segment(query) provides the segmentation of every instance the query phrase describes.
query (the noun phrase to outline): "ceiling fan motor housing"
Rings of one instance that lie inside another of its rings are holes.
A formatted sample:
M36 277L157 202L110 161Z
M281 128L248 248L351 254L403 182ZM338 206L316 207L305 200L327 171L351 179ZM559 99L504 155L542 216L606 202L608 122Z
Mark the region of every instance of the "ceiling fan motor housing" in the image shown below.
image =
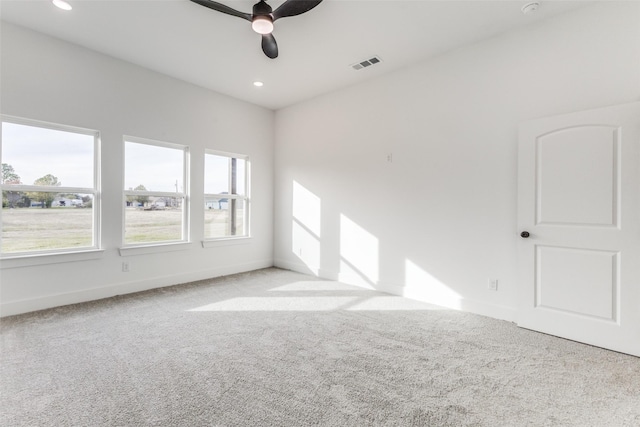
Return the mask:
M269 16L271 17L272 12L272 8L263 0L261 0L253 6L253 16Z
M252 14L245 13L213 0L190 0L193 2L205 7L219 12L237 17L251 22L252 29L262 36L261 45L263 51L268 58L275 59L278 55L278 47L275 39L272 33L273 29L273 22L281 18L295 16L305 13L312 9L324 0L287 0L279 6L274 12L271 7L264 0L260 0L254 5Z
M259 34L264 35L270 34L273 30L273 23L272 8L263 0L262 0L253 6L252 25L253 30Z

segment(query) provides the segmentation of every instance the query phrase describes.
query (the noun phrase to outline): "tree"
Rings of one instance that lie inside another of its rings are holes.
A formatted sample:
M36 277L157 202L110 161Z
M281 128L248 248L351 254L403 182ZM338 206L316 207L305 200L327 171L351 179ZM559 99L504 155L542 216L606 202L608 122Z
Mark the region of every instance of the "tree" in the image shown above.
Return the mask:
M61 182L59 182L57 177L56 177L51 174L48 174L34 181L34 185L43 186L47 186L54 187L61 186Z
M81 198L83 203L83 207L90 208L92 208L93 200L91 196L86 195Z
M11 184L16 185L21 184L20 177L15 171L12 165L5 163L1 163L2 171L1 184ZM21 200L23 193L15 191L3 191L2 203L2 207L7 207L14 208L17 201Z
M24 196L24 193L16 191L3 191L3 207L8 206L6 207L14 208L16 207L16 203L20 201ZM18 182L14 184L19 184L19 182ZM6 205L5 203L6 200Z
M144 206L145 205L149 202L149 197L144 195L137 195L135 196L134 196L133 200L138 202ZM141 184L134 188L134 191L147 191L146 187Z
M20 179L19 175L15 171L12 165L5 163L1 164L2 171L1 184L14 184L19 183Z
M42 208L50 208L53 201L57 193L51 192L33 192L29 194L29 198L42 202ZM51 174L48 174L44 176L35 180L33 185L51 187L56 187L61 186L61 182L59 182L57 177L56 177Z

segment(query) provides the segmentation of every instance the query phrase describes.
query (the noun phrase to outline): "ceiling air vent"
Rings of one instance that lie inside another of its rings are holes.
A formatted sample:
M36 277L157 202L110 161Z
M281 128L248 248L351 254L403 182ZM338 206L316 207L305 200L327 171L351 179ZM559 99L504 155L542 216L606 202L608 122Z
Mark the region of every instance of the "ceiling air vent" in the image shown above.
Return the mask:
M359 70L379 63L382 61L377 55L373 57L354 64L350 65L354 70Z

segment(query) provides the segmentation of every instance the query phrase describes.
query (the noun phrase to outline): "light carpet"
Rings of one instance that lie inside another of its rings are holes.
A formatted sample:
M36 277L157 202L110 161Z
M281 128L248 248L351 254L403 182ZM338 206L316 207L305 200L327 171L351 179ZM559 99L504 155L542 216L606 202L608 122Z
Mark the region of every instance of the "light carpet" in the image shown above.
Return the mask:
M509 322L444 309L411 300L273 268L5 318L1 320L0 387L0 425L7 426L609 426L640 426L640 359L522 329Z

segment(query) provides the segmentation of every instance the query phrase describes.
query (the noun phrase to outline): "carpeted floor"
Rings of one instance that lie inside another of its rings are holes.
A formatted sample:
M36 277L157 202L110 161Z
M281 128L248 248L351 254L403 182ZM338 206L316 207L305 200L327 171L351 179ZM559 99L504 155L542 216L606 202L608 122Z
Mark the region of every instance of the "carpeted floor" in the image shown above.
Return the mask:
M426 304L277 269L268 269L6 318L1 320L0 411L1 426L480 426L640 426L640 359L517 328L514 324L466 313L445 310Z

